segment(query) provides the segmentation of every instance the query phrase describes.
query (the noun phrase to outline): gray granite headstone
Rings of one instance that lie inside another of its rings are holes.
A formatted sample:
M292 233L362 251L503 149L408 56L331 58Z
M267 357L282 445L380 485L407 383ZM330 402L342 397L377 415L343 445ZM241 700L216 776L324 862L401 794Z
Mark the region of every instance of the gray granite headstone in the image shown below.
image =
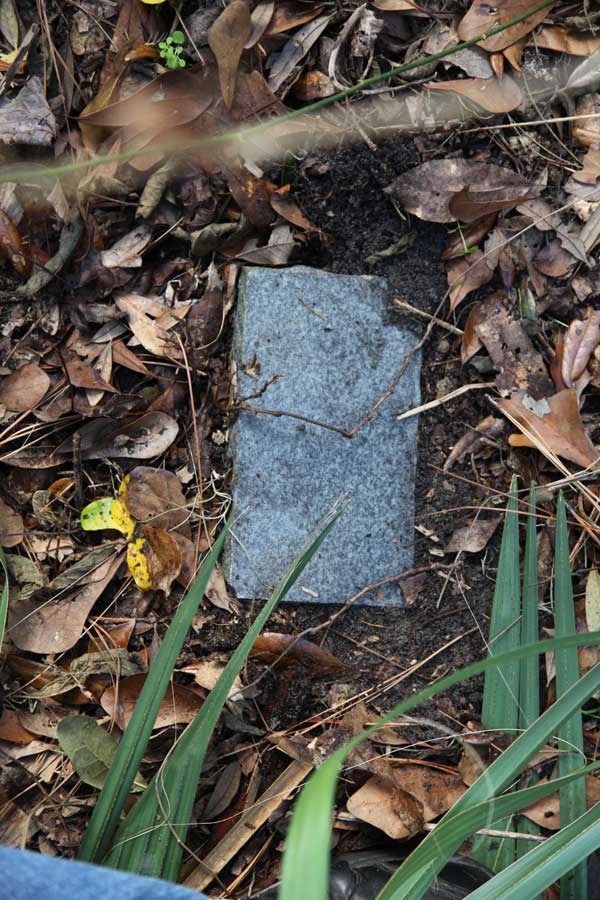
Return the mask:
M419 378L420 356L416 354L396 391L379 409L375 417L350 439L330 430L292 418L242 411L232 429L233 493L235 524L225 554L225 575L239 598L266 598L305 543L307 536L343 491L352 501L285 599L290 600L341 603L370 583L401 573L412 565L417 416L398 423L396 415L420 402ZM294 413L347 429L353 428L393 381L416 338L389 321L391 296L385 280L373 277L338 275L303 267L284 269L248 268L242 275L234 337L239 398L251 397L276 375L281 375L261 396L247 402L257 407ZM402 605L400 587L392 584L366 596L366 603Z

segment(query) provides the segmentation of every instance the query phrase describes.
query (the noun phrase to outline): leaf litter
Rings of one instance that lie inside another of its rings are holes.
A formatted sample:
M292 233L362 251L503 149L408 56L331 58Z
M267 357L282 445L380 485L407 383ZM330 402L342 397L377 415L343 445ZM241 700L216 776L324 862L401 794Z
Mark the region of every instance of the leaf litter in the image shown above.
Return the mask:
M599 238L598 41L592 22L561 1L474 47L391 79L410 99L365 93L334 109L279 124L265 143L258 133L235 137L239 124L254 127L425 53L443 53L491 27L485 3L447 4L443 21L411 0L379 0L352 10L292 0L240 0L174 15L165 3L84 1L43 26L2 3L2 141L14 150L0 190L0 301L2 457L7 478L0 499L0 545L7 548L10 600L3 687L10 687L0 729L9 764L10 801L3 813L12 842L72 854L94 796L104 777L174 608L218 530L227 509L229 474L225 453L234 386L227 356L237 281L243 264L286 266L328 248L331 221L303 202L303 182L319 183L331 163L319 151L351 135L374 155L387 124L415 137L412 166L390 167L376 189L404 231L388 230L365 264L383 274L422 240L424 222L445 232L448 306L421 308L449 328L438 340L445 373L431 376L432 396L447 397L462 383L494 383L485 399L466 394L452 438L437 456L444 471L497 490L514 470L544 486L585 468L587 492L577 515L587 517L585 597L577 627L593 631L598 621L596 486L600 349L595 275ZM274 783L266 747L318 764L344 735L377 717L378 708L360 707L352 725L341 716L354 675L332 634L323 641L283 613L255 645L248 668L235 684L197 801L206 818L251 815L261 779ZM400 841L418 834L456 799L487 762L468 754L464 737L442 745L402 723L385 731L386 759L375 741L347 771L346 795L338 798L335 823L342 850L366 846L361 821ZM215 683L235 642L218 636L243 626L243 614L217 567L158 715L154 737L135 787L141 790ZM433 559L455 554L453 596L469 589L474 566L495 552L498 509L481 517L461 514L439 540L435 528L419 527ZM33 825L24 823L17 786L39 776L37 758L74 834L52 823L44 804ZM403 576L408 601L417 610L440 572L428 567ZM357 649L361 662L398 666L375 627ZM306 695L318 727L309 746L287 707L298 694ZM69 69L40 78L30 48L35 36L51 60L55 41ZM276 881L278 849L261 856L253 843L259 882ZM182 27L185 37L175 70L159 52L160 44ZM507 0L494 6L494 22L505 22L527 10L528 0ZM72 167L60 177L45 172L39 148L52 148L52 163ZM367 210L352 227L368 238L371 227ZM459 706L450 716L464 724L468 713ZM552 829L547 806L537 820ZM556 91L559 59L566 83ZM68 803L79 778L78 807ZM412 739L420 758L404 749Z

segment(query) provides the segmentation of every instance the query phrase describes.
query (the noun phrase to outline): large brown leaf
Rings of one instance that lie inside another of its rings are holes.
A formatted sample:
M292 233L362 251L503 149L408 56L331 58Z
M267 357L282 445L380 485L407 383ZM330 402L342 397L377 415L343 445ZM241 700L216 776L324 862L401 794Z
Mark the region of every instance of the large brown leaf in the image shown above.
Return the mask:
M169 531L175 528L180 529L188 520L189 516L181 483L178 477L170 471L151 467L139 466L134 469L124 481L120 493L120 499L125 505L131 516L140 523L144 523ZM189 527L182 532L189 537Z
M458 28L458 36L461 41L470 40L498 26L506 24L538 5L534 0L498 0L498 2L488 2L488 0L474 0L466 15L461 21ZM527 34L549 14L551 5L503 31L481 42L480 46L491 52L497 52L509 46Z
M345 664L324 648L304 639L297 639L293 635L274 633L265 633L255 640L250 656L261 660L266 663L275 663L282 667L304 663L313 675L324 675L343 669Z
M522 430L529 444L536 447L546 456L551 458L552 454L569 460L584 468L595 466L600 455L583 428L579 412L577 393L573 388L562 391L547 399L535 400L526 391L517 391L508 399L501 400L498 405L502 412Z
M153 727L157 729L176 724L183 724L191 722L202 705L203 701L199 695L188 688L173 682L168 685ZM114 720L122 730L126 727L133 713L146 679L146 674L137 674L120 680L118 685L112 686L106 689L100 698L100 702L103 708Z
M468 100L472 101L485 110L496 114L507 113L519 107L522 101L521 91L517 83L508 76L504 75L499 78L473 78L447 81L431 82L423 85L430 90L444 90L456 93Z
M0 382L0 404L6 407L10 412L27 412L39 404L49 389L51 384L49 376L35 363L30 363L23 366L15 372L2 378Z
M9 623L8 634L19 649L34 653L59 653L70 649L81 637L88 614L102 593L110 583L121 563L122 556L118 555L109 559L96 568L85 580L83 588L69 595L41 603L39 599L31 598L9 606Z
M521 177L507 168L488 163L476 162L464 159L433 160L417 166L398 178L385 188L385 192L397 198L409 212L426 221L445 223L459 219L469 222L497 211L517 205L533 195L530 185ZM456 208L452 209L451 204L458 195Z
M585 317L582 321L576 319L571 322L565 334L561 335L551 369L557 390L576 387L578 382L586 372L587 366L600 338L600 312L589 308Z
M242 53L252 31L252 24L248 5L242 0L234 0L222 12L208 31L208 43L217 61L221 91L226 108L231 109L235 92L237 74Z

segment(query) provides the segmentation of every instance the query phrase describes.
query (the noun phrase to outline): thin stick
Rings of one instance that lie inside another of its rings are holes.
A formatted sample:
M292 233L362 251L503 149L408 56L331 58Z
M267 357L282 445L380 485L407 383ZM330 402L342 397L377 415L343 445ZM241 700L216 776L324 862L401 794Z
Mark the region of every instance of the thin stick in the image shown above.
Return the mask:
M425 411L436 408L453 399L463 394L474 390L494 388L496 383L472 383L460 387L439 398L408 410L396 417L398 421L406 419Z
M458 336L462 336L465 333L461 329L409 304L408 302L395 298L394 301L394 306L400 308L420 317L434 322L434 324Z

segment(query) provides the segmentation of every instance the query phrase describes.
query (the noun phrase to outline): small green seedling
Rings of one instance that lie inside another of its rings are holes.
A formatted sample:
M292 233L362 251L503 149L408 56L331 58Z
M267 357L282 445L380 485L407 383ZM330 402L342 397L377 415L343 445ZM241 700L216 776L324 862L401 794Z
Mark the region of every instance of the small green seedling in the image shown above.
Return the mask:
M186 62L182 57L183 49L183 45L185 41L185 36L183 32L176 30L166 40L159 43L160 56L164 59L166 66L171 69L174 69L186 66Z

